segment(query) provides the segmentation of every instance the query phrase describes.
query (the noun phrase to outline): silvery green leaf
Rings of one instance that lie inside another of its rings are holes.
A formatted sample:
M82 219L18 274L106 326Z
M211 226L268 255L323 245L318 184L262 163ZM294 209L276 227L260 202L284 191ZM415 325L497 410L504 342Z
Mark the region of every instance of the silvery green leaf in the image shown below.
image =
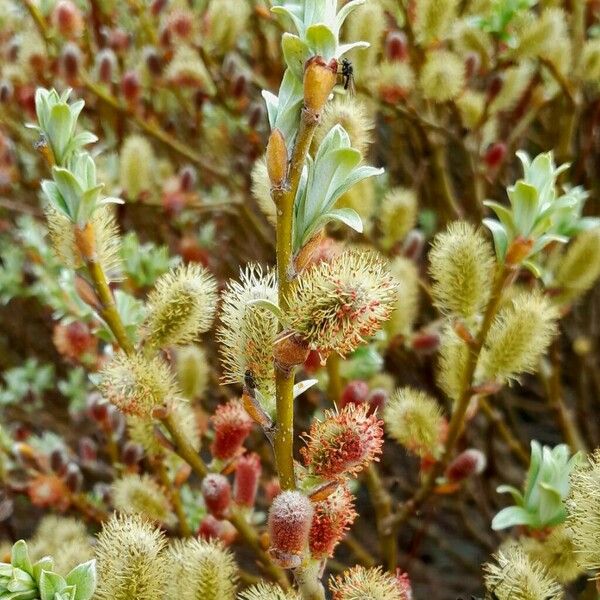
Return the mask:
M305 63L311 55L310 50L305 42L301 40L298 36L288 33L284 33L282 37L282 49L286 64L297 79L303 79L304 67Z
M96 563L94 559L74 567L65 578L68 585L75 586L75 600L91 600L95 590L96 584Z
M289 150L292 148L298 128L300 116L300 112L303 102L303 87L302 80L297 79L291 70L287 69L285 73L280 87L278 100L277 115L274 126L280 129L283 135Z
M541 523L546 524L560 516L566 516L564 509L561 493L551 485L542 481L539 486L540 490L539 500L537 504L537 510L539 517Z
M487 207L492 209L501 222L505 229L512 237L516 235L517 229L513 216L513 213L505 206L494 201L484 201L483 204Z
M265 309L272 313L282 324L286 322L285 314L277 304L266 299L253 299L248 302L248 305L257 307Z
M266 90L262 90L262 95L266 105L270 128L274 128L277 116L278 108L278 100L277 96Z
M51 147L54 153L54 157L58 165L63 164L65 158L65 152L71 137L71 112L68 105L64 104L57 104L51 108L48 121L47 128L45 132Z
M514 220L517 231L522 235L526 237L528 236L535 222L539 209L539 203L538 190L533 186L522 181L518 181L515 185L508 189L509 198L513 208Z
M342 44L338 46L337 54L336 58L340 58L345 54L354 49L360 48L365 49L370 47L370 44L367 42L359 41L357 42Z
M61 167L53 167L53 178L64 201L68 210L68 214L73 216L77 215L79 205L83 191L79 183L73 174L68 170Z
M318 379L308 379L295 384L293 390L293 398L295 399L306 391L311 387L318 383Z
M493 517L491 526L493 530L500 530L517 525L535 525L535 517L529 513L523 508L519 506L512 506L503 509Z
M73 220L73 215L70 214L69 209L60 193L56 184L54 181L44 180L41 184L42 190L49 201L52 205L70 219Z
M54 600L54 597L57 592L61 592L68 586L64 578L57 574L49 571L43 570L38 583L40 595L40 600Z
M328 206L332 206L338 199L356 184L365 179L376 176L382 175L385 171L383 168L378 168L370 166L360 166L352 171L352 172L340 186L336 188L334 192L330 194L328 201Z
M54 562L53 558L49 556L45 556L40 559L35 563L33 565L32 574L35 580L39 580L42 570L53 571L54 567Z
M536 254L545 248L545 247L554 242L563 243L565 244L568 243L569 239L568 237L550 233L540 236L536 241L532 249L532 254Z
M518 505L524 505L524 499L522 493L518 489L513 486L504 484L497 487L496 490L497 493L507 493L511 494L514 502Z
M361 219L357 212L350 208L336 208L338 209L333 209L322 215L319 221L323 226L327 222L332 220L341 222L348 226L359 233L363 233L363 224Z
M306 41L313 54L322 56L327 61L332 58L335 57L337 49L337 39L336 37L329 27L322 23L318 23L307 28L306 33Z
M19 540L12 546L11 555L11 563L13 567L20 569L30 575L33 573L32 566L26 542L23 540Z
M303 22L301 18L298 14L299 10L302 8L301 3L293 3L287 2L288 6L272 6L271 11L277 14L282 15L289 17L292 21L297 30L298 34L303 35L304 29Z
M482 222L491 232L493 237L496 254L499 260L503 262L505 258L508 246L508 236L502 224L494 219L485 218Z
M43 88L38 87L35 93L35 104L36 114L41 127L45 128L47 125L49 114L49 108L48 101L49 91Z
M543 273L541 267L535 262L531 260L525 260L520 264L525 268L537 278L542 278Z
M123 199L116 197L104 197L102 200L98 201L98 205L113 204L117 204L121 205L126 203Z

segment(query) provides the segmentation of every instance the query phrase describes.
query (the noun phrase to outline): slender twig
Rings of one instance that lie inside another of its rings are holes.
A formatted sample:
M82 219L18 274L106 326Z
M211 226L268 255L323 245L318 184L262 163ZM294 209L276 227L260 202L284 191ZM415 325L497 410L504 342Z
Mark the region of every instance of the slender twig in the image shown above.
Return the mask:
M456 404L449 424L448 431L441 458L430 470L413 496L403 504L397 512L387 520L386 526L390 528L391 533L395 534L399 526L408 520L418 507L427 500L434 488L436 480L450 460L452 453L464 426L465 416L473 394L472 385L480 353L483 347L487 334L495 316L503 294L504 287L514 271L503 264L498 270L494 287L486 308L481 326L477 336L473 343L466 366L462 393Z
M188 521L181 499L178 487L171 482L166 468L164 462L164 455L160 454L152 463L160 480L163 486L169 495L178 520L180 533L184 537L189 537L191 534L191 530Z

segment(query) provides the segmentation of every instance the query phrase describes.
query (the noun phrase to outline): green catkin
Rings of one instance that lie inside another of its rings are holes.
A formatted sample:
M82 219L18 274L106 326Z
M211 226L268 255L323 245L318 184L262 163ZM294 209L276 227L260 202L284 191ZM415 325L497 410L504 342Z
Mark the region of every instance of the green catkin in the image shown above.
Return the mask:
M397 390L387 402L383 412L383 417L387 432L392 438L412 452L422 457L431 456L436 457L439 453L440 447L440 441L444 420L441 408L436 400L423 391L408 386Z
M124 516L114 515L104 525L99 535L96 548L98 583L95 598L99 600L161 600L169 584L167 563L163 551L166 545L166 538L162 532L138 516Z
M530 82L535 70L531 62L523 60L516 66L506 68L503 73L502 80L502 86L498 94L490 105L490 112L493 114L499 112L512 110L516 105L523 95Z
M212 324L217 304L216 282L206 268L194 263L179 266L179 267L161 276L157 281L154 289L150 294L148 300L149 309L145 324L147 342L155 348L164 348L170 346L187 344L195 340L199 334L208 330Z
M210 378L210 366L206 352L204 349L197 345L193 344L179 348L176 355L176 370L178 383L183 397L189 400L193 400L203 396L208 386Z
M579 234L568 248L558 265L555 277L555 285L560 291L557 297L558 301L565 302L573 300L587 292L594 284L600 276L600 229L592 229Z
M443 103L454 99L459 96L465 82L465 72L464 61L459 58L456 54L446 50L429 51L424 65L421 71L419 82L424 98L437 103Z
M544 296L537 292L522 292L502 307L492 324L480 357L478 376L486 381L504 381L516 378L520 373L536 371L539 359L543 355L557 331L556 321L558 316L557 311Z
M416 0L415 5L415 13L414 28L416 39L420 44L425 45L438 41L442 41L450 35L452 26L456 18L457 9L459 4L458 0Z
M414 323L418 315L419 311L420 287L418 270L414 262L402 256L398 256L393 259L390 264L390 269L398 284L398 288L395 307L389 319L383 326L391 337L398 335L409 336L412 331Z
M136 134L132 134L126 138L121 149L119 165L120 165L120 185L130 200L134 200L138 198L142 192L150 191L154 188L156 160L153 149L149 141L144 137Z
M237 568L232 553L223 546L220 542L197 539L175 540L168 550L166 560L170 574L169 579L171 583L165 600L234 600L236 594L237 580Z
M285 591L277 585L269 583L262 582L246 589L238 596L238 600L302 600L299 594L293 590Z
M469 347L455 332L452 326L447 326L442 335L440 344L438 365L436 375L436 380L437 384L447 397L456 402L461 396L464 390L466 369L469 355Z
M481 92L472 90L465 90L456 101L456 104L459 110L462 122L465 128L472 130L479 124L485 109L486 99L485 94Z
M587 463L576 466L571 474L570 483L570 493L566 502L567 516L566 525L571 533L578 563L583 568L593 572L596 579L600 578L600 450L596 449Z
M384 248L389 249L398 242L402 241L409 231L415 227L417 220L417 199L415 191L409 188L397 187L389 190L382 199L380 210L379 224L382 234L382 244Z
M161 487L148 475L127 474L114 482L112 488L114 505L117 510L125 514L138 514L158 524L173 525L174 518L169 501Z
M584 44L580 61L580 70L582 79L588 83L593 84L597 87L600 81L600 39L595 39L587 40Z
M341 575L330 580L330 586L334 600L409 600L409 595L393 574L382 571L381 567L373 568L366 568L359 565L346 571Z
M434 281L432 292L435 304L441 311L467 318L477 314L485 307L491 291L494 269L494 262L492 248L481 232L466 222L458 221L449 225L446 231L437 235L429 254L430 264L429 271Z
M206 16L206 21L208 25L207 37L209 44L214 51L221 55L234 48L238 41L240 36L246 31L248 20L251 14L250 6L246 3L241 3L237 0L211 0Z

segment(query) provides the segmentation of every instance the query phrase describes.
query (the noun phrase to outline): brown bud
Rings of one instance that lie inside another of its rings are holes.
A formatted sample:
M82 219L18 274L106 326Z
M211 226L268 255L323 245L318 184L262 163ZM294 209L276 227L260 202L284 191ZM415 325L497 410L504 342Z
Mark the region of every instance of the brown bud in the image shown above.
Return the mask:
M505 260L508 265L518 265L530 254L534 241L533 239L526 239L520 236L512 242L507 251Z
M98 311L102 310L102 306L92 286L81 276L77 275L75 281L75 290L78 296L89 306Z
M309 350L308 345L301 336L288 332L283 331L277 338L274 345L274 358L276 366L282 371L287 373L295 366L303 364L308 356Z
M266 151L266 159L267 169L270 181L273 188L281 188L285 182L287 171L288 155L285 140L282 133L279 129L275 128L270 135Z
M315 56L308 60L305 67L304 78L304 104L306 109L317 115L321 112L337 81L337 62L334 58L327 64L321 56Z

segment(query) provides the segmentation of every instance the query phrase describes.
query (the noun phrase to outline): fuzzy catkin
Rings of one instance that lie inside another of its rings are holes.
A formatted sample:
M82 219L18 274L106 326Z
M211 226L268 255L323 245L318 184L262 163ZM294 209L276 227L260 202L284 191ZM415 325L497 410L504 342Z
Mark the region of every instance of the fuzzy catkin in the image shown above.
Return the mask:
M419 81L423 96L427 99L438 103L442 103L456 98L460 93L464 85L465 79L465 71L464 62L455 54L449 51L443 50L428 52L425 63L422 69Z
M549 576L544 566L540 563L530 560L521 547L514 545L496 553L493 557L493 562L486 563L483 568L485 586L489 593L494 595L498 600L559 600L564 596L563 591L559 584Z
M348 134L350 138L352 148L356 149L364 155L372 139L371 133L374 128L374 122L365 103L359 100L342 96L335 99L327 104L321 116L320 122L313 137L313 147L315 151L332 128L336 125L341 125Z
M114 515L104 525L98 537L96 549L98 580L95 598L102 600L161 600L167 588L168 569L163 551L166 545L166 539L163 533L138 516L122 516Z
M125 414L149 418L153 409L168 402L177 395L177 391L172 374L167 364L159 358L149 359L140 354L127 355L122 352L116 355L101 372L100 391L105 397Z
M457 335L452 327L448 326L442 334L439 352L439 358L436 375L436 383L440 387L447 397L456 402L460 398L464 391L465 384L469 386L469 382L465 382L466 369L470 350L467 344Z
M380 567L372 568L367 568L360 566L355 566L341 575L330 580L330 588L333 594L333 600L410 600L411 595L401 581L391 573L384 572Z
M600 276L600 229L597 228L580 233L569 247L559 263L555 277L555 284L560 290L558 297L562 302L572 300L580 296L590 289Z
M417 220L417 199L415 191L409 188L397 187L389 190L382 199L380 213L379 221L382 234L382 243L385 248L389 249L396 243L403 240L409 231L415 227Z
M257 202L260 209L271 224L275 225L277 220L275 204L271 196L271 185L269 179L265 157L259 159L255 162L251 172L251 178L252 184L251 191L254 198Z
M196 539L176 540L167 551L166 561L168 565L170 585L165 600L234 600L237 586L237 567L232 553L219 542Z
M191 400L203 396L208 386L210 378L210 367L206 351L198 345L188 345L178 349L176 356L176 370L178 383L184 398Z
M222 296L222 301L220 318L221 324L217 332L217 338L220 344L220 353L224 383L243 383L247 369L251 372L259 390L267 405L263 407L269 412L274 410L275 376L273 361L273 348L279 325L276 316L269 310L251 303L256 300L267 300L277 305L277 285L275 273L271 270L264 271L258 265L250 265L241 273L240 281L231 281Z
M414 29L417 40L420 44L425 45L435 41L440 41L446 38L450 34L452 25L456 17L456 13L459 2L456 0L417 0L415 3L415 14Z
M571 474L570 481L570 493L565 504L567 511L566 525L572 533L572 538L578 563L587 570L594 572L596 579L600 578L600 450L596 449L594 453L589 457L589 462L576 467Z
M446 231L437 235L429 255L431 276L434 280L432 291L435 303L442 311L467 318L477 314L484 308L488 300L492 284L494 261L491 247L481 232L466 222L458 221L449 225Z
M156 160L153 149L149 141L145 137L135 134L127 137L123 144L120 154L120 184L129 199L134 200L138 198L142 192L152 190L154 186Z
M414 262L401 256L393 258L390 264L390 269L398 284L398 288L395 307L389 319L383 326L390 336L402 335L407 336L411 333L415 321L419 312L419 304L420 294L418 270Z
M286 591L274 584L261 582L242 591L239 596L239 600L301 600L300 596L296 591L292 589Z
M358 48L351 51L349 57L355 68L358 76L365 76L369 69L373 68L382 49L384 32L386 25L386 19L384 10L378 0L373 0L358 7L348 18L346 24L346 31L347 39L364 41L369 44L369 48Z
M438 456L444 424L443 412L436 400L423 391L408 387L404 387L397 390L387 402L383 412L383 419L385 423L387 433L399 443L419 456Z
M522 372L533 372L537 369L539 358L543 355L557 331L556 321L558 314L556 310L545 297L536 292L522 292L502 307L493 322L485 341L478 367L478 376L486 380L504 381L516 378Z
M92 215L91 222L93 226L95 238L95 249L98 261L102 266L109 281L117 281L122 279L121 241L119 235L119 229L112 210L110 206L101 206ZM74 270L83 266L83 261L76 245L73 225L66 216L49 203L45 210L50 240L55 254L62 264Z
M174 516L169 501L161 487L148 475L128 474L114 481L112 488L114 505L117 510L125 514L138 514L156 523L170 525L174 523Z
M159 348L190 343L196 339L200 333L207 331L212 324L217 304L216 282L206 268L194 263L180 266L161 276L157 281L154 289L150 294L148 300L149 309L145 324L147 342L153 346Z

